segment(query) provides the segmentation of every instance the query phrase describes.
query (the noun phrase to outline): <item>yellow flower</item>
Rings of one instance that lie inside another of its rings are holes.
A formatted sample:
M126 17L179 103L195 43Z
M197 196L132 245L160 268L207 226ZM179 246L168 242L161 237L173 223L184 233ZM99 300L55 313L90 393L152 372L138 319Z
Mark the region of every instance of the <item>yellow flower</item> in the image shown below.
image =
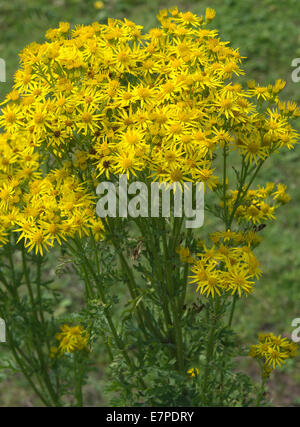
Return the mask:
M200 291L200 293L205 295L206 297L210 297L214 298L216 294L220 296L223 288L223 283L224 279L223 275L221 271L216 269L214 264L207 266L203 266L202 262L197 262L191 269L194 274L191 278L191 283L196 283L197 287L196 292Z
M176 249L178 250L176 250L180 257L180 261L182 262L189 263L193 263L194 261L194 259L191 254L189 248L185 248L181 246Z
M66 324L60 327L61 332L56 334L55 337L59 342L58 350L63 354L66 353L70 353L74 352L78 350L88 350L88 345L89 335L87 331L83 327L79 325L72 327Z
M208 23L211 22L214 18L216 14L216 11L215 10L211 8L207 8L206 11L205 18Z
M279 92L283 90L286 85L286 81L279 79L279 81L278 79L272 89L274 94L278 94Z
M247 295L252 292L254 283L253 281L249 280L252 277L247 270L239 267L240 266L236 266L228 270L230 271L228 273L225 280L226 284L228 290L232 290L232 294L237 293L241 298L243 292L247 297Z
M199 374L199 369L197 368L192 368L188 370L187 373L191 378L193 377L197 377Z
M289 358L288 357L288 354L285 352L278 350L275 348L270 347L268 350L268 352L266 355L266 364L274 369L277 365L280 366L284 363L285 359Z
M70 24L67 22L60 22L59 24L59 28L60 32L65 33L67 33L70 29Z
M49 354L50 358L55 358L57 356L59 351L58 347L53 346L51 347L50 348L50 352Z
M94 7L99 10L102 9L103 9L104 5L105 4L101 1L97 1L95 2L94 3Z

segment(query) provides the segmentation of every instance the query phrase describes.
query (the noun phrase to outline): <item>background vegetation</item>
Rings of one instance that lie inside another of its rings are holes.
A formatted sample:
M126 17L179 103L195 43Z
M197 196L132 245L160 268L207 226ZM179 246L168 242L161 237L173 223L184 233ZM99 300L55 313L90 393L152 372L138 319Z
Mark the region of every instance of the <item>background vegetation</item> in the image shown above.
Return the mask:
M68 21L73 24L89 24L96 20L105 21L107 17L128 18L148 29L157 25L155 17L159 9L176 5L182 10L190 10L199 14L203 13L206 7L214 7L218 13L213 26L219 29L222 39L231 41L234 48L238 47L245 58L244 65L248 79L254 79L262 84L274 82L278 78L285 79L288 84L281 96L300 102L300 84L291 82L291 63L294 58L300 57L300 0L215 0L165 1L153 0L146 2L142 0L103 0L103 8L97 9L92 0L9 0L0 0L0 57L6 60L7 83L0 83L0 100L10 89L14 73L18 66L18 53L29 43L35 41L40 42L44 40L44 33L48 28L57 26L60 21ZM257 286L255 294L249 297L236 319L241 337L245 343L255 343L257 331L271 331L289 336L292 330L291 323L293 319L300 316L300 217L299 213L300 201L300 151L299 147L293 152L287 152L285 156L275 157L265 165L265 179L287 183L292 201L279 215L279 220L261 231L265 238L257 253L265 273ZM300 362L298 358L285 366L271 381L270 390L274 405L300 405ZM29 406L37 404L35 398L29 391L21 376L11 370L12 374L8 378L1 367L5 365L7 350L5 344L0 344L0 406ZM106 372L106 359L104 351L100 352L100 357L95 370L95 374L86 389L91 406L106 405L107 397L103 391ZM80 284L73 282L71 277L67 282L56 276L57 287L63 290L65 297L61 306L57 309L59 314L64 313L71 306L80 304ZM249 361L243 368L255 378L257 374L254 362ZM208 215L202 230L204 234L213 225ZM55 275L58 260L52 255L53 270L49 271L49 275Z

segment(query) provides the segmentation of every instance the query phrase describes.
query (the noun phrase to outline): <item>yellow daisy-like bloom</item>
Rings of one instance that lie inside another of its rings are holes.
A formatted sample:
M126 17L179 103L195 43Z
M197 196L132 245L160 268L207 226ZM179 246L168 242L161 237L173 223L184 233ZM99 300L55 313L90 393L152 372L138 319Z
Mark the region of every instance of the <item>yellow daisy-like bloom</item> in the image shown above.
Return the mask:
M89 334L82 326L78 325L72 327L66 324L60 327L61 332L56 334L55 337L59 342L58 348L61 354L74 352L78 350L88 350L88 346Z
M197 368L192 368L188 370L187 373L191 378L196 377L199 375L199 369Z
M194 276L191 276L191 283L196 283L197 287L196 292L199 291L207 297L211 296L213 298L217 295L221 296L221 291L223 288L223 283L224 279L222 271L216 269L214 264L203 266L202 262L199 262L192 266L192 271L194 274Z
M51 348L50 346L50 350L49 354L50 358L54 359L58 355L59 351L58 347L52 346Z
M191 255L189 248L185 248L181 246L179 247L178 247L176 251L179 255L180 256L180 260L181 262L190 263L190 264L194 262L194 258Z
M225 280L229 289L232 289L232 294L233 294L237 293L241 298L242 294L247 295L252 292L254 283L254 281L249 280L252 276L245 268L245 270L238 267L233 267L235 268L231 268L227 275Z
M211 8L207 8L206 10L205 17L206 21L209 22L213 20L216 14L216 11L215 10Z
M105 4L101 1L97 1L95 2L94 3L94 7L99 10L102 9L103 9L104 5Z

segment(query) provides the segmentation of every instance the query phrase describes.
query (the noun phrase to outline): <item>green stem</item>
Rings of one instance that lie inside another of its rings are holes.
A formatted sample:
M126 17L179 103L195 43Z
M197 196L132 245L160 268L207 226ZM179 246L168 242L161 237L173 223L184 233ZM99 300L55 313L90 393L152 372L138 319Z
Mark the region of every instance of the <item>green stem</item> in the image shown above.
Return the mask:
M238 298L237 294L236 293L233 297L233 301L232 302L230 314L228 323L228 327L230 328L232 324L234 313L236 305L237 298Z
M171 267L169 250L170 246L175 254L175 249L176 247L177 241L174 237L174 243L169 245L167 244L166 235L165 224L163 221L163 228L162 237L163 243L164 257L166 264L166 278L170 301L170 305L172 310L173 318L173 325L175 336L176 347L177 363L178 370L182 373L184 372L184 355L182 331L181 321L182 313L182 307L179 307L179 299L177 302L177 290L175 287L176 281L172 278L172 274ZM181 232L176 233L177 237Z
M45 406L50 407L52 406L50 402L48 400L37 388L32 379L32 376L28 373L25 365L24 365L21 357L19 357L18 352L15 346L14 345L12 338L9 331L7 331L7 336L9 347L11 350L16 361L22 372L32 389L40 399L45 405Z
M111 225L107 224L106 228L110 233L110 237L114 247L117 253L121 263L124 269L128 279L127 284L128 282L128 287L131 297L134 299L138 297L138 292L134 277L132 272L126 260L118 243L114 237L112 227ZM142 301L141 300L137 308L137 312L139 320L142 326L142 330L145 330L143 323L143 319L144 319L149 329L159 340L164 342L164 338L160 331L155 326Z
M107 321L115 341L116 345L122 353L125 360L132 373L136 372L135 371L135 367L132 360L128 355L124 344L122 340L119 336L116 329L114 324L110 313L108 308L106 308L105 313L106 319ZM107 302L104 291L99 283L97 276L94 271L87 257L86 257L82 248L78 248L78 253L71 245L67 245L73 253L83 260L83 261L89 269L94 279L102 301L104 305L107 305ZM75 240L75 244L79 244Z
M265 393L265 388L266 378L262 378L262 380L260 390L257 397L256 406L259 407L261 403L263 397Z
M42 343L39 338L39 334L33 335L32 336L35 349L36 350L41 367L42 374L45 385L56 407L61 405L58 400L57 394L54 389L51 382L48 371L45 361L44 356L42 349ZM40 327L40 323L38 318L36 304L31 284L27 263L26 256L25 248L22 246L22 255L23 269L25 280L29 294L30 299L32 308L33 314L34 319L38 328Z
M227 175L227 148L225 143L224 142L223 153L223 195L224 213L224 221L226 225L226 229L227 227L227 202L226 197L227 197L226 193L227 183L226 185Z
M203 398L206 403L210 403L210 396L208 393L208 385L210 376L211 368L211 362L213 358L214 351L215 333L215 322L213 322L211 326L207 343L206 354L206 363L204 372L203 383Z
M80 365L80 361L78 361L78 356L76 353L74 356L74 365L75 385L75 392L77 404L78 407L82 407L83 405L82 383L82 370Z
M240 184L236 201L233 208L229 221L229 228L231 225L236 211L239 206L240 202L247 193L249 189L257 175L261 168L265 160L261 160L258 165L248 184L244 190L243 191L243 187L247 177L247 173L249 168L249 161L244 170L244 174L242 173ZM244 160L243 163L244 165Z
M161 249L160 246L160 233L155 231L154 234L147 226L145 222L139 221L137 218L137 224L145 240L147 247L148 253L152 255L152 262L153 276L157 275L157 281L161 284L162 290L159 295L161 300L161 305L163 312L165 323L166 331L170 341L172 341L170 330L172 322L171 317L169 311L168 303L168 299L164 291L163 286L165 279L161 261L160 256ZM153 229L156 229L155 221L153 219L152 223ZM159 238L156 237L159 236Z

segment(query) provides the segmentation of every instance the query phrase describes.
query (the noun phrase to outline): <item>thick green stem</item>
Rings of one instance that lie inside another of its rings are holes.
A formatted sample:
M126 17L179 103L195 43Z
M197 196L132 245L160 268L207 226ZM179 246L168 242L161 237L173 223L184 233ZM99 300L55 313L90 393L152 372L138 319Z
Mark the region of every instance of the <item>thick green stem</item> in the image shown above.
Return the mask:
M122 266L127 276L128 287L130 294L133 299L137 298L138 296L137 286L132 272L121 250L120 246L116 240L113 235L113 231L111 225L106 225L106 226L110 234L110 237L113 244L120 260ZM142 326L142 330L145 330L143 324L144 320L149 329L159 340L164 341L164 337L159 330L154 324L144 305L143 301L140 301L139 305L136 307L137 311L138 318Z
M263 378L262 377L261 386L257 397L256 406L259 407L264 396L265 392L265 384L266 380L267 379Z
M82 407L83 405L82 383L82 370L80 364L80 360L78 360L78 354L74 354L74 367L75 387L75 391L76 401L77 407Z
M37 353L41 368L42 374L43 379L46 387L52 399L56 406L60 406L60 405L56 391L55 391L50 379L47 366L45 360L42 348L42 342L40 341L39 334L33 335L32 336L35 349ZM38 309L37 309L30 278L27 264L25 248L23 246L22 251L22 255L23 269L25 280L27 287L31 303L33 315L35 321L38 327L40 323L38 317Z
M210 401L210 395L208 392L208 388L211 370L211 362L213 358L215 341L215 322L213 322L211 327L209 333L206 350L206 362L203 379L203 396L204 402L208 404Z
M173 237L174 241L169 245L167 244L166 235L166 231L163 222L163 231L162 236L164 253L164 257L166 264L166 279L170 300L170 305L172 310L173 318L173 326L176 344L177 366L178 370L182 373L184 372L184 349L182 333L182 327L181 323L182 313L182 307L180 304L180 299L177 295L176 282L172 276L172 272L171 268L169 248L171 247L172 251L171 255L175 253L175 249L177 244L177 239L180 233L181 221L179 231L173 230L177 238ZM172 236L170 242L170 244L172 240Z
M223 198L224 218L225 226L227 229L227 195L226 191L227 187L227 149L226 144L224 144L223 151Z
M229 317L228 326L229 327L231 327L232 323L235 310L237 298L238 298L237 294L236 293L233 297L230 313Z

